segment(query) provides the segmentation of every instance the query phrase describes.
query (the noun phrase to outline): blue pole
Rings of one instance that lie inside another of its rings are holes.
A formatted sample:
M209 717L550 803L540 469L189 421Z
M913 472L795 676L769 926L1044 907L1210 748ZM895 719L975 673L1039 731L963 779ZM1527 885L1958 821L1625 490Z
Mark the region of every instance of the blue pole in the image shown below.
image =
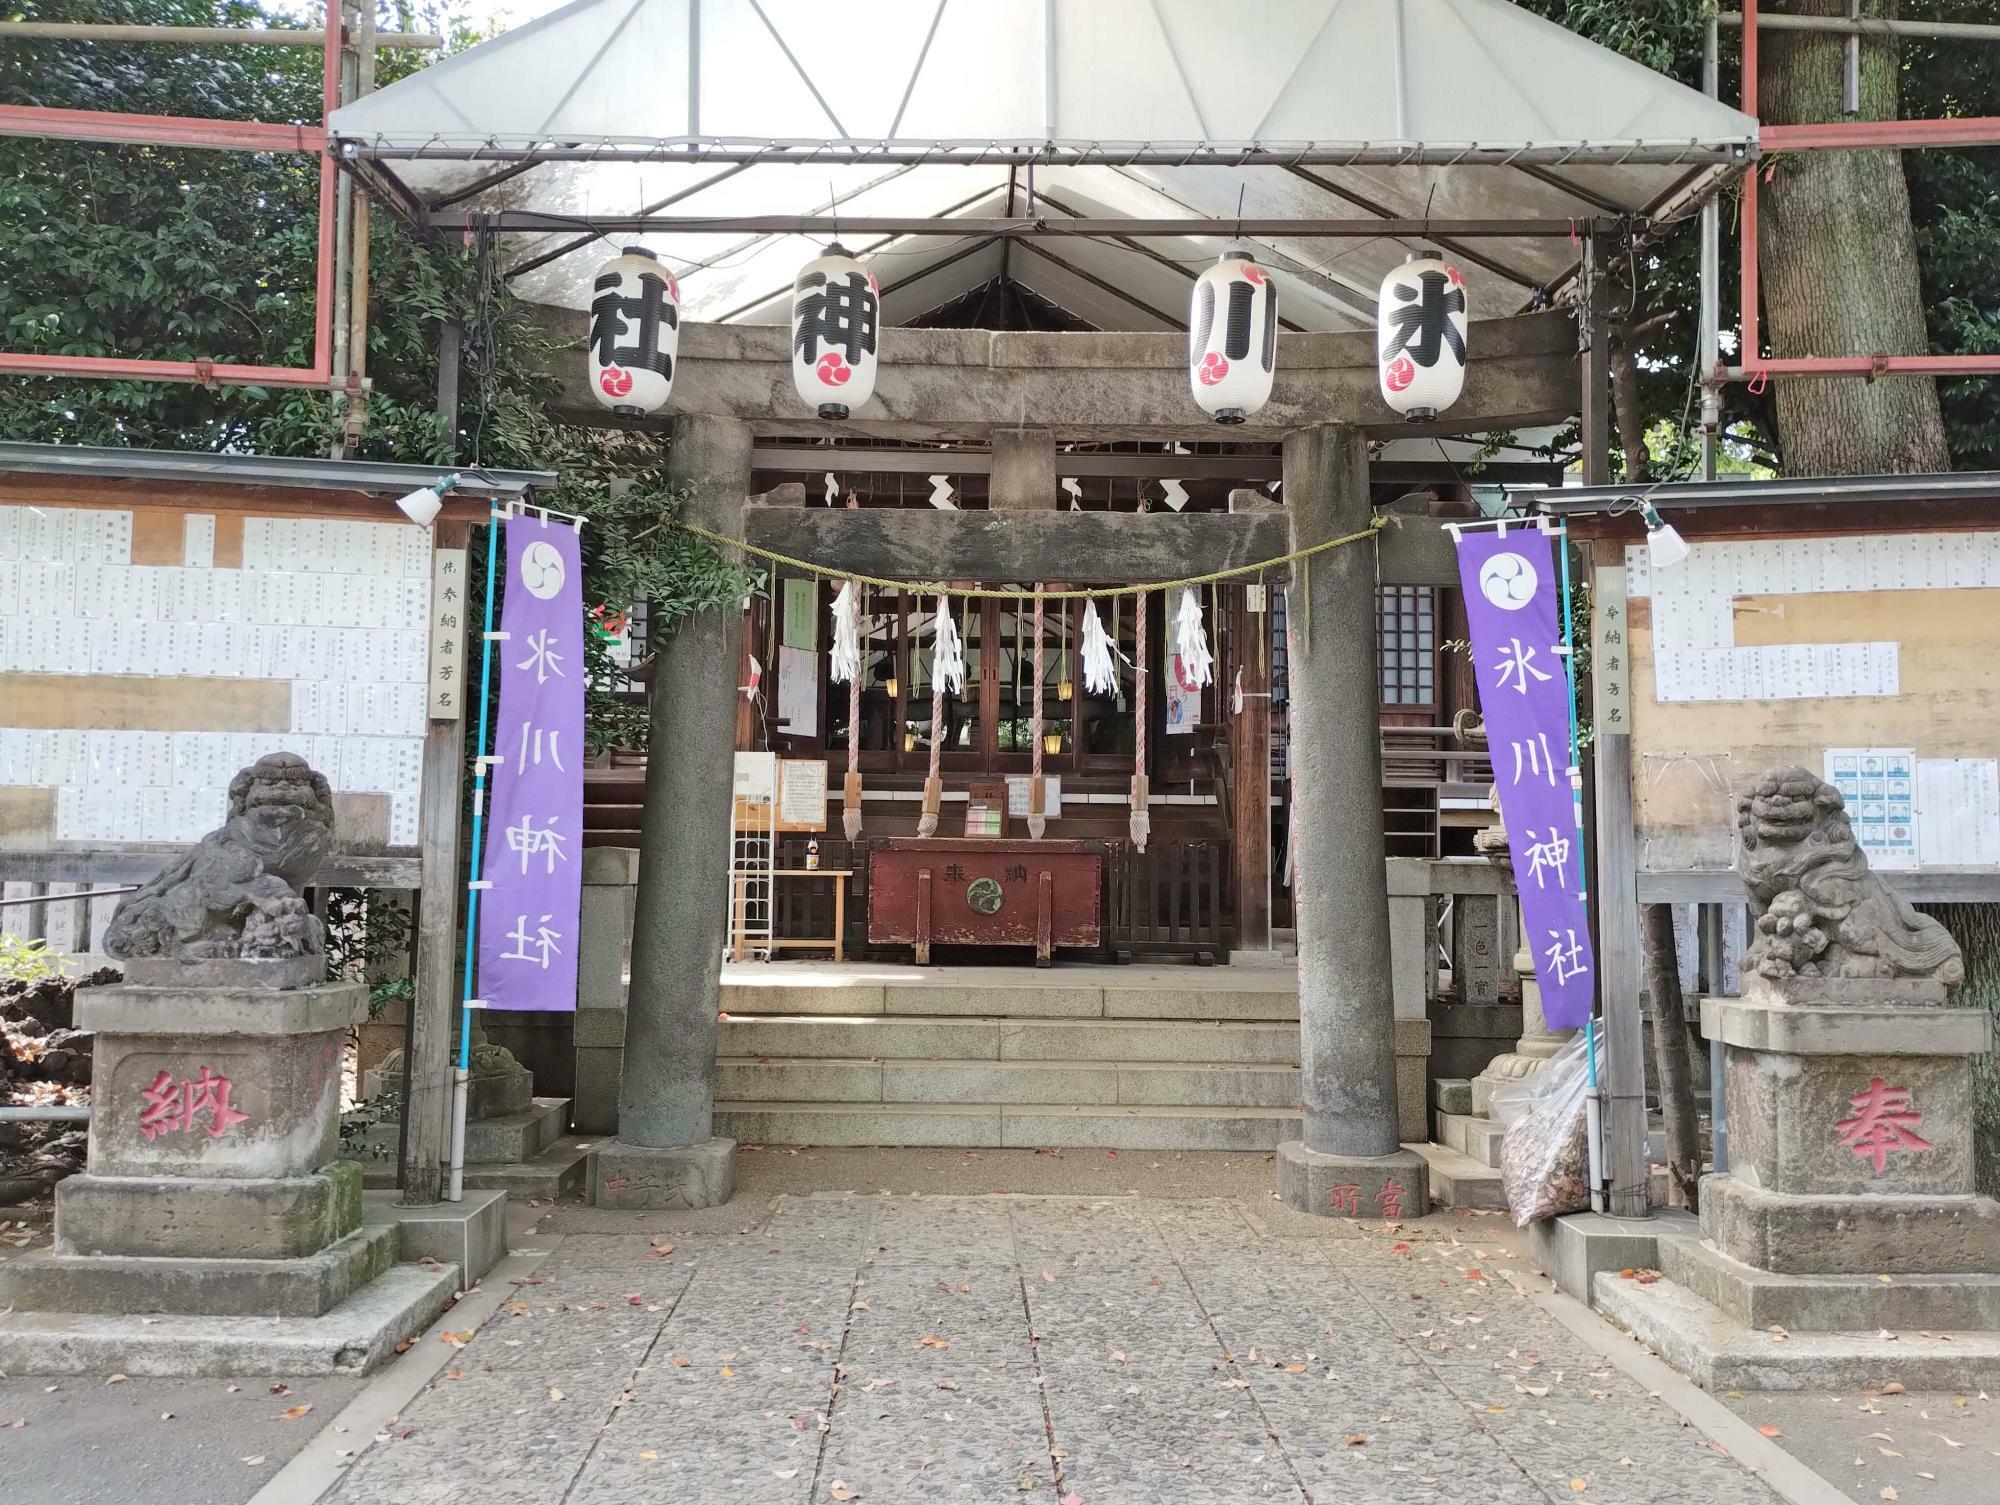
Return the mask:
M489 707L494 640L493 627L499 532L506 513L493 509L488 516L480 685L464 959L464 996L462 1001L458 1067L469 1071L472 1027L470 1023L475 990L475 948L481 894L480 879L482 861L489 738Z

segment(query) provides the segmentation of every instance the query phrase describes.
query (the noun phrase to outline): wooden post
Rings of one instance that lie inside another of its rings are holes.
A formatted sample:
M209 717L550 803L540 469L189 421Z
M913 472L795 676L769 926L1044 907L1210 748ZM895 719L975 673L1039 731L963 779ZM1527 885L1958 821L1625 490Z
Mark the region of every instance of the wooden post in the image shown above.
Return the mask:
M1257 953L1271 949L1269 884L1271 852L1270 782L1270 710L1268 668L1268 613L1252 613L1243 598L1258 587L1236 587L1239 598L1234 615L1235 666L1231 677L1222 687L1224 698L1233 693L1236 673L1241 675L1243 710L1229 718L1232 783L1232 833L1238 950Z
M460 791L465 758L465 717L427 722L420 794L421 882L415 950L415 996L410 1008L409 1047L404 1064L405 1099L401 1173L403 1206L430 1206L442 1200L442 1167L447 1156L447 1117L459 951L457 925L464 879L459 869ZM443 522L436 526L433 548L468 548L471 525L464 522ZM461 649L458 681L464 685L465 650ZM475 635L468 630L460 638L468 646Z
M1630 750L1629 676L1624 667L1629 640L1623 564L1594 568L1593 673L1595 866L1588 879L1597 896L1598 928L1597 960L1603 1009L1606 1166L1610 1181L1608 1209L1613 1216L1646 1216L1649 1170L1645 1147L1644 1047L1641 996L1641 950ZM1607 644L1607 632L1620 636Z

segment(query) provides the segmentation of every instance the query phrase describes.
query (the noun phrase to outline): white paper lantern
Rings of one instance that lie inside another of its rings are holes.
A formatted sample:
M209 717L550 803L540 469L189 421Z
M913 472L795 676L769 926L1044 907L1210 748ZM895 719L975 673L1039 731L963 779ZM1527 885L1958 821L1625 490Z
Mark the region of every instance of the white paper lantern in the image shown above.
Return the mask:
M670 394L678 348L679 293L676 281L651 252L634 246L600 268L595 280L589 335L590 387L598 402L621 416L644 416L663 408Z
M1200 275L1193 288L1189 326L1189 375L1196 404L1222 424L1239 424L1265 404L1272 390L1278 322L1276 285L1270 274L1241 250L1231 250Z
M1384 402L1413 422L1433 418L1456 402L1463 388L1466 356L1467 298L1463 275L1434 251L1419 251L1383 278L1378 306L1378 376Z
M873 391L877 367L879 288L873 272L835 243L801 270L794 286L792 320L792 372L797 393L824 419L844 419L867 402Z

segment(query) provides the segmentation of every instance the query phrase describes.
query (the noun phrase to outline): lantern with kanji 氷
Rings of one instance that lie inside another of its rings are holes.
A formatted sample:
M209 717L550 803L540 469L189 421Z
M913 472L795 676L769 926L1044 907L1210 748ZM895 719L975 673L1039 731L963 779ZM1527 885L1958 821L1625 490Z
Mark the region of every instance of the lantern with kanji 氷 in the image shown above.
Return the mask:
M801 269L794 286L792 316L792 373L797 393L821 418L844 419L867 402L875 384L878 342L879 289L874 274L836 242Z
M1270 274L1241 250L1230 250L1200 275L1193 288L1189 325L1189 371L1195 403L1222 424L1239 424L1267 402L1273 386L1278 321L1276 285Z
M596 276L590 314L588 349L591 391L598 402L620 416L639 417L658 411L669 399L678 347L679 291L675 280L651 252L634 246L600 268Z
M1466 358L1467 300L1463 274L1436 251L1418 251L1384 277L1378 300L1378 371L1381 393L1386 403L1412 422L1433 419L1457 400L1463 388Z

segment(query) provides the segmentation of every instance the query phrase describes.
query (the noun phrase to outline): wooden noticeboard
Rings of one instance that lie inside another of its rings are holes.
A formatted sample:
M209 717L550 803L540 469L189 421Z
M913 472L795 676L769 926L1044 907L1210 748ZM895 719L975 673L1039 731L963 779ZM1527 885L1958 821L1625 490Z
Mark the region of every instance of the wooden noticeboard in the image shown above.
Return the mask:
M1612 710L1629 717L1636 869L1642 875L1726 875L1734 863L1734 798L1765 769L1799 764L1844 787L1856 833L1878 869L2000 874L2000 634L2000 530L1834 534L1691 541L1690 558L1669 570L1653 570L1642 546L1625 550L1622 570L1600 570L1593 648L1600 730ZM1625 643L1607 641L1622 603ZM1847 773L1871 774L1882 782L1847 788ZM1623 600L1603 587L1622 575Z

